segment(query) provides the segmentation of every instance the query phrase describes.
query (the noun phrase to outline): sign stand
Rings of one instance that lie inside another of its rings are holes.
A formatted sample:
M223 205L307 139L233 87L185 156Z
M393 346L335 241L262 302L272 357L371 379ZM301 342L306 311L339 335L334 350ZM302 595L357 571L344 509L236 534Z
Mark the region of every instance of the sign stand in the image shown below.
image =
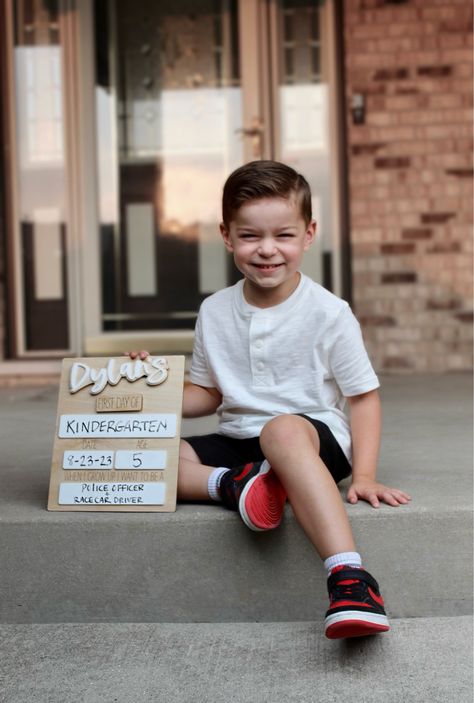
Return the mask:
M150 357L143 361L126 357L65 359L62 366L48 503L48 510L66 511L171 512L176 510L176 500L184 373L184 356Z

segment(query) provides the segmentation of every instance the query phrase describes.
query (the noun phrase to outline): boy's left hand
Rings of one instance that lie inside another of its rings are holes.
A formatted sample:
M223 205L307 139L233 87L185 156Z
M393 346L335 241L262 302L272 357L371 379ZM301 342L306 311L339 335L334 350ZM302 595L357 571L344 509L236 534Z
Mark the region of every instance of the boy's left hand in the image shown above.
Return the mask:
M375 481L358 479L353 482L347 492L347 501L352 504L357 503L359 498L364 500L371 504L374 508L380 507L380 500L394 507L401 505L406 504L411 500L411 496L400 490L388 487Z

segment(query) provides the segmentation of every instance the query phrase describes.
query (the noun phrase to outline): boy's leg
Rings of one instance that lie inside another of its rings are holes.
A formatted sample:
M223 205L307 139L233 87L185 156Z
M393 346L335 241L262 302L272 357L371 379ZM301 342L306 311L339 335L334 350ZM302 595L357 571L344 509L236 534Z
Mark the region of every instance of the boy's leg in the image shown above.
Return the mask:
M296 416L281 416L269 422L263 430L260 439L263 452L286 490L296 517L320 555L324 559L333 554L355 550L352 534L347 515L338 488L319 456L319 438L316 430L306 419ZM209 500L208 479L214 468L202 464L194 449L185 440L181 440L178 479L178 500Z
M206 466L202 464L197 454L188 442L180 440L180 452L178 474L178 481L177 494L178 500L209 500L208 485L209 477L214 469L214 467Z
M296 518L323 560L337 553L355 551L355 545L347 514L337 485L319 455L319 436L317 430L303 417L292 415L283 415L269 421L262 431L260 438L262 450L284 487Z
M303 417L286 415L273 419L263 428L260 439L262 450L285 489L295 516L323 560L334 557L331 561L338 561L340 557L346 557L348 552L355 553L355 545L347 514L334 479L319 456L320 446L319 436L315 427ZM364 569L341 565L333 569L328 579L330 603L325 622L326 636L330 638L353 637L387 631L389 627L377 581Z
M227 507L238 511L243 521L249 528L259 531L273 529L280 524L286 499L286 494L280 482L261 453L258 437L246 443L243 455L248 450L250 455L259 455L260 461L247 462L242 458L237 467L234 462L240 457L226 451L222 444L222 439L215 435L208 435L205 439L205 449L203 455L213 462L222 461L224 465L219 467L203 464L197 452L189 441L181 440L178 474L178 500L205 500L222 501Z

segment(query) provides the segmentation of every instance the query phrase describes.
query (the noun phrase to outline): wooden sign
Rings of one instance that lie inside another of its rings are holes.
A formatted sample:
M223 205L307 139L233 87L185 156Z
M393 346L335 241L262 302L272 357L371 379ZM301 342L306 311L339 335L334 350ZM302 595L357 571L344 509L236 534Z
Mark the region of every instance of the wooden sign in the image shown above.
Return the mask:
M184 356L149 357L144 361L127 357L65 359L62 366L48 505L48 510L71 511L112 511L171 512L176 509L177 480L184 373Z

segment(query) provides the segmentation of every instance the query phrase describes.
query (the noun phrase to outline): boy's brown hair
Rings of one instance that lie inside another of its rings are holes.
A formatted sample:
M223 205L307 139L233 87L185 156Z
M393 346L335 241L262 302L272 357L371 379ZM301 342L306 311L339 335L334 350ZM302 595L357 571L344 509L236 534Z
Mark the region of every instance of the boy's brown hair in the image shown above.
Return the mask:
M295 193L301 214L307 226L312 218L311 195L310 188L305 178L290 167L282 163L266 160L249 162L235 170L228 178L224 186L222 202L222 214L224 226L228 227L235 212L246 202L263 198L273 197L288 198Z

